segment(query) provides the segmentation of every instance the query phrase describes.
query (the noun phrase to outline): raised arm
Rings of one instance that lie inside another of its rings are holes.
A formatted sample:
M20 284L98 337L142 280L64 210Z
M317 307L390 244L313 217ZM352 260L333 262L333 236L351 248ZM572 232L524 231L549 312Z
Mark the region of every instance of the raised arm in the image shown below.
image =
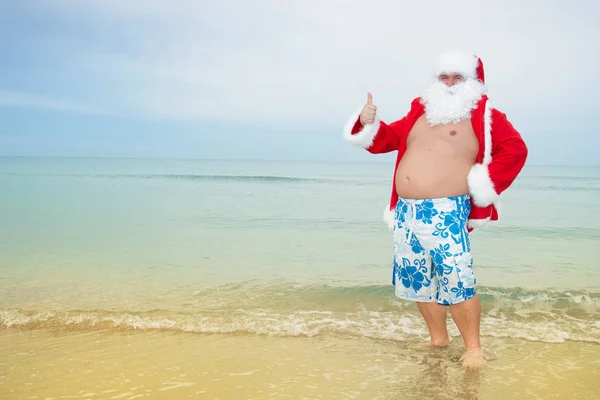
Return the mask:
M367 103L352 114L344 128L343 136L347 141L356 146L365 149L371 153L376 154L387 153L399 149L402 140L405 140L410 131L415 114L414 111L421 105L416 98L411 105L411 112L401 119L390 124L387 124L379 119L376 113L376 107L372 102L371 94L368 94L368 98Z

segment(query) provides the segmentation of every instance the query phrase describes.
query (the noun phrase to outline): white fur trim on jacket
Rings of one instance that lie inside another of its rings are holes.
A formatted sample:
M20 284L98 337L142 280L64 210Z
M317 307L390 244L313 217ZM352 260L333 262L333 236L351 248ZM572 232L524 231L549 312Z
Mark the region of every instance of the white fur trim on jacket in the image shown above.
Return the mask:
M486 217L488 218L480 219L469 219L467 223L468 227L474 229L478 229L487 227L491 222L492 224L491 217ZM497 213L500 214L501 212L501 203L500 198L493 203Z
M478 60L476 56L469 54L458 52L450 52L441 55L438 60L435 71L435 75L438 76L443 73L449 74L450 73L457 73L469 78L477 79L477 70Z
M486 227L492 219L489 216L488 218L482 219L469 219L468 222L468 227L473 229L477 229Z
M491 115L492 109L491 104L489 98L486 101L486 108L484 114L484 144L485 148L484 151L483 164L488 165L491 163L492 159L491 153L492 149L492 135L491 131L492 123Z
M371 146L380 126L380 119L376 116L374 123L365 125L364 125L362 130L352 135L352 130L358 119L363 108L362 105L358 110L354 112L347 122L344 128L343 136L347 141L356 146L365 149L369 148Z
M395 221L395 211L392 209L390 209L389 203L384 210L383 216L383 220L385 221L388 226L389 230L392 231L394 227Z
M471 168L467 177L467 183L475 204L480 207L486 207L498 200L499 196L494 187L494 185L489 175L488 165L476 164L471 167Z
M468 175L467 180L468 186L474 202L478 206L485 207L498 201L499 196L489 175L488 165L492 162L492 139L491 128L492 124L491 115L492 108L489 99L486 102L486 108L484 114L484 153L482 163L473 165Z

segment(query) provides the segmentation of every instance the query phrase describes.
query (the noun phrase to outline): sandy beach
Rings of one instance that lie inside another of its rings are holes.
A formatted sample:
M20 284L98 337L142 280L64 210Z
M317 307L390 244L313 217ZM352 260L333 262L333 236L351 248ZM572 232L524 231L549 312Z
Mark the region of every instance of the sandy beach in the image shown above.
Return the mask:
M134 399L138 398L169 399L199 398L206 399L417 399L595 399L599 388L600 345L568 343L561 344L531 343L519 340L486 338L485 343L491 363L479 372L464 372L458 362L462 349L455 340L448 349L421 351L418 344L326 334L318 337L272 337L242 334L193 334L166 332L105 331L75 332L63 331L13 331L0 333L0 399Z

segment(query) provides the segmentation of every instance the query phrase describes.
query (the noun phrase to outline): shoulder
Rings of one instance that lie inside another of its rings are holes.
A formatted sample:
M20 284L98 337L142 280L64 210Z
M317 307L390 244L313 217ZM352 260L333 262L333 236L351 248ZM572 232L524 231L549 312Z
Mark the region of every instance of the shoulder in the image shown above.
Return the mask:
M519 132L508 118L506 113L496 108L491 108L491 129L494 137L502 139L517 138L522 140Z
M420 97L416 97L411 101L409 110L405 117L406 120L413 123L422 115L425 113L425 107Z
M485 107L486 111L490 113L492 123L498 122L502 123L508 121L507 114L500 110L501 109L496 108L494 102L485 94L480 101L480 103L485 103ZM477 108L483 108L479 104Z
M491 113L492 121L503 121L507 120L507 117L505 113L494 107L490 107L491 109Z
M494 106L493 101L488 98L485 94L479 101L477 105L475 113L478 116L483 116L486 124L491 124L493 130L505 124L508 120L506 114Z
M416 109L424 109L424 105L421 97L419 96L413 99L411 103L411 110Z
M492 130L498 132L510 131L516 130L515 129L512 124L509 120L506 113L496 108L491 108L491 122Z
M421 98L422 97L417 97L412 100L410 104L410 108L407 114L408 118L417 118L422 114L425 112L425 107Z
M414 123L425 111L424 105L422 103L420 97L416 97L411 101L409 110L406 112L402 118L392 123L394 125L410 123Z

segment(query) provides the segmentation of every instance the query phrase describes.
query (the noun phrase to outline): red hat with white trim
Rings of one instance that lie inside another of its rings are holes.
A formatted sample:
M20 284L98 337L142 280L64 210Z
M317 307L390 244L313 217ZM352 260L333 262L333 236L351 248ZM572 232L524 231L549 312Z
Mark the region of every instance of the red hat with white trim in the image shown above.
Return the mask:
M458 52L449 52L440 55L437 61L435 69L435 76L439 76L441 74L449 74L454 73L462 75L466 78L470 78L478 80L485 84L485 78L483 64L481 60L478 56L466 53Z

